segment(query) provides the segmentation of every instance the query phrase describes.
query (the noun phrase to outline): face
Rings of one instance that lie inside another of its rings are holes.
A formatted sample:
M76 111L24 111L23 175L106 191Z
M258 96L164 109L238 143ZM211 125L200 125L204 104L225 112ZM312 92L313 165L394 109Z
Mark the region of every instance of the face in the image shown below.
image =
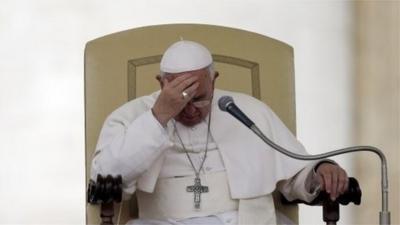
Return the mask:
M195 125L199 123L207 116L210 111L211 107L211 102L213 94L215 78L218 76L216 75L213 80L206 69L199 70L181 73L175 74L170 74L166 75L164 79L168 79L168 81L171 81L177 77L184 74L191 74L188 76L197 76L200 84L193 98L192 99L175 118L176 121L181 123L186 126L190 127ZM206 102L209 101L209 104Z

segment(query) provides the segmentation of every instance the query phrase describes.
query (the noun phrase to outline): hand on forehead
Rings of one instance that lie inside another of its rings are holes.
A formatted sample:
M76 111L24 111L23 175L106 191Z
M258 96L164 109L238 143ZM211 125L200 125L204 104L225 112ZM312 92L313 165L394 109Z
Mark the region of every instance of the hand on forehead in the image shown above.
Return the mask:
M172 73L164 75L164 79L165 78L169 81L171 81L178 77L184 77L189 78L193 76L197 76L198 80L203 79L205 78L202 76L207 76L208 74L207 70L201 69L202 70L189 71L180 73L176 73L172 74Z

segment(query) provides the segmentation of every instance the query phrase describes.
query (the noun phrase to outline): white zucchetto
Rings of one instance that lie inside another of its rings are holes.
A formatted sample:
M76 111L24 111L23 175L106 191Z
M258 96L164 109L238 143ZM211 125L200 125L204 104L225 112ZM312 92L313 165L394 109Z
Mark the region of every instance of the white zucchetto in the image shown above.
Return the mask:
M182 40L175 43L170 46L165 52L161 60L160 66L160 70L165 73L178 73L196 70L204 68L212 64L212 58L211 54L207 48L200 44L195 42L191 41Z

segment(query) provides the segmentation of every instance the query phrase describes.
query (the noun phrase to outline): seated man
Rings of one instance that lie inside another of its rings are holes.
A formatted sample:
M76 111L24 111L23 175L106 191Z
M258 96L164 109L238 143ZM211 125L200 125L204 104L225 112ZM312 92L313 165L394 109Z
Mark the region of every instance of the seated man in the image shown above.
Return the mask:
M307 154L302 146L273 112L263 103L249 95L213 89L218 73L214 72L211 54L203 45L189 41L179 41L170 46L163 55L160 66L161 73L157 78L162 89L150 95L138 98L125 104L113 112L106 120L100 135L92 165L92 179L99 174L122 175L124 192L130 194L136 192L139 210L139 218L128 222L133 224L289 224L288 218L275 211L271 193L277 188L288 200L301 199L305 201L312 201L320 190L326 190L333 200L347 189L347 176L344 170L332 161L322 161L309 163L289 158L270 148L248 129L226 113L219 110L217 103L219 98L224 95L231 95L239 107L247 109L246 113L268 137L278 144L296 153Z

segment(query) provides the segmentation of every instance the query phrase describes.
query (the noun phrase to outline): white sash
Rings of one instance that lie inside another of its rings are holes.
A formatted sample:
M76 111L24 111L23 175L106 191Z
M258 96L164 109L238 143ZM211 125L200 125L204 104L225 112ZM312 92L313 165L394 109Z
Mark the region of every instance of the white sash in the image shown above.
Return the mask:
M239 200L231 198L228 183L226 171L213 173L205 174L200 175L202 185L209 187L209 192L201 194L201 202L200 209L194 208L194 194L186 191L186 187L194 184L194 177L166 178L162 178L158 179L155 189L153 193L149 193L138 190L136 193L137 195L139 210L139 218L144 219L153 219L166 220L171 219L178 220L195 217L200 217L218 214L224 212L238 210L238 220L240 225L251 224L275 225L276 221L275 210L272 195L267 195L256 198Z
M208 186L209 192L201 194L201 200L200 209L196 209L194 206L194 192L186 192L186 187L194 184L194 177L166 178L162 178L158 179L155 189L153 193L148 193L138 190L137 195L139 210L139 218L148 219L159 219L163 220L170 219L183 219L193 217L198 217L212 215L223 212L237 210L240 201L231 199L227 179L226 172L216 172L218 173L201 174L201 184L204 186Z

